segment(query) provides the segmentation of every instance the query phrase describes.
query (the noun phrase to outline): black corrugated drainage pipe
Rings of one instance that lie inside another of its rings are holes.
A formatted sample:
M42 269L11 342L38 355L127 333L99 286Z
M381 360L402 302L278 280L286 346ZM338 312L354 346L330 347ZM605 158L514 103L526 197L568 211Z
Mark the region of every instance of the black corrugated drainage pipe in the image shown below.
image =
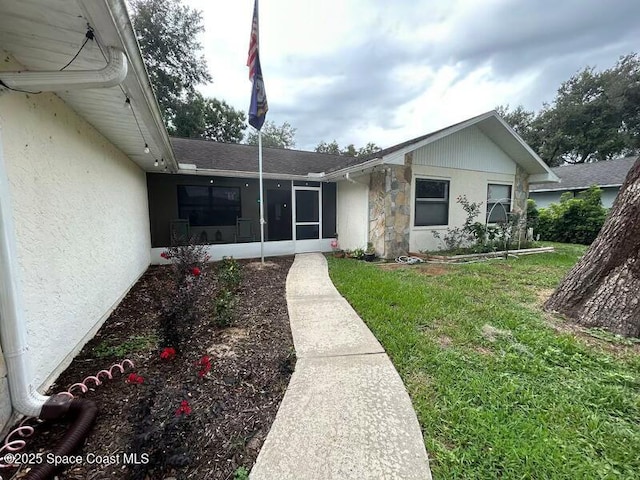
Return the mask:
M44 405L39 418L44 420L59 419L67 417L75 417L67 432L52 453L56 456L67 456L73 453L87 436L94 423L98 411L96 404L92 401L84 399L72 399L63 395L52 396ZM52 463L42 463L31 470L25 478L27 480L49 480L57 471L65 466Z

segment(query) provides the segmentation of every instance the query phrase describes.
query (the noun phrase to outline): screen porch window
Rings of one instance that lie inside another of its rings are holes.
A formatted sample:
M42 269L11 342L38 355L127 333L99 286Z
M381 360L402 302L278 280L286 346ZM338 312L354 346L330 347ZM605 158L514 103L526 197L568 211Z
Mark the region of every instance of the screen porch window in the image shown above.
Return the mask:
M449 196L449 181L442 180L420 179L416 179L415 210L414 222L415 226L439 226L448 224Z
M178 196L179 218L188 219L191 226L235 226L237 218L241 216L240 187L210 186L182 186L178 187Z
M511 210L511 201L512 187L511 185L489 184L487 192L487 222L492 223L503 222L507 221L507 215Z

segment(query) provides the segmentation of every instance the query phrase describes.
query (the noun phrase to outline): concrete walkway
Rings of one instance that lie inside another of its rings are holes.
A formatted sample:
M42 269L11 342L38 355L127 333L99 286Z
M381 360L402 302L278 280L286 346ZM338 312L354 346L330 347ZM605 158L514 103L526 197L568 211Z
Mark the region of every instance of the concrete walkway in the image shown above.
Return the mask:
M320 254L303 254L296 257L287 278L287 302L297 358L296 368L274 422L250 475L251 480L380 480L387 479L410 480L431 480L427 454L416 416L402 381L382 347L347 301L338 293L328 276L326 258Z

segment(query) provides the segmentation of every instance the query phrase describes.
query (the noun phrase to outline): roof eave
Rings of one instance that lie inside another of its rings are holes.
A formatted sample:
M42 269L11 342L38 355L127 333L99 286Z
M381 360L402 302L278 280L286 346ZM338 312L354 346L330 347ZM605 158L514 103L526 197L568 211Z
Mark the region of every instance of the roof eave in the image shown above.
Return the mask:
M324 181L335 181L340 180L345 177L349 174L364 170L383 164L383 157L377 157L367 161L354 165L347 167L325 174Z
M259 178L259 172L217 169L194 168L189 164L179 164L178 174L201 176L229 177L244 178ZM324 177L320 177L305 175L283 174L275 173L267 173L263 172L263 179L284 180L317 181L325 181Z
M129 61L130 69L134 73L135 83L125 81L123 85L131 96L135 94L140 115L154 142L159 146L161 155L165 160L171 172L178 172L178 164L175 158L166 128L141 55L140 50L126 6L125 0L106 0L102 3L91 0L80 0L81 4L99 33L113 29Z
M546 173L542 174L535 174L529 175L528 180L529 184L544 183L560 183L560 178L551 171L550 170Z

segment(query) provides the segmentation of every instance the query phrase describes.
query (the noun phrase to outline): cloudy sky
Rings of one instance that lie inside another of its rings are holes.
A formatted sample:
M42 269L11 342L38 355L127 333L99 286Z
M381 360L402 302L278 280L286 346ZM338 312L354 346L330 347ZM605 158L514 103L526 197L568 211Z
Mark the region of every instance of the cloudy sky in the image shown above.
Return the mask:
M500 104L522 105L538 111L544 101L551 102L560 83L587 65L602 69L612 66L620 56L640 50L640 1L634 0L264 0L260 2L260 56L270 110L266 118L279 124L286 121L296 128L296 148L312 149L322 140L361 146L371 141L384 148L489 110ZM238 109L247 111L250 91L246 64L253 0L183 0L202 12L206 33L200 38L213 82L200 89L206 95L222 99Z

